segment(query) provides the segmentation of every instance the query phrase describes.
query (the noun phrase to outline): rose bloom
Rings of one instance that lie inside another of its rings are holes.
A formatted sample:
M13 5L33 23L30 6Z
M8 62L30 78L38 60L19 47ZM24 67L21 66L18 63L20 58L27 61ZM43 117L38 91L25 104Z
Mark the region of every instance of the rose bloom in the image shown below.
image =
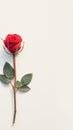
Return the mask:
M20 36L16 34L8 34L5 39L4 42L5 47L12 53L14 53L21 49L21 46L22 40L21 36Z

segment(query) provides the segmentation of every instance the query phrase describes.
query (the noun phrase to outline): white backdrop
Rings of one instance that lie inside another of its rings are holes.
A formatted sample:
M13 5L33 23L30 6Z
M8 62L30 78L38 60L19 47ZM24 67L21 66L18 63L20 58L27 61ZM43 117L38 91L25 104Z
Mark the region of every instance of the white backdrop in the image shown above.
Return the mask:
M16 33L22 36L25 42L25 47L23 51L18 57L17 55L17 78L19 79L25 74L31 72L33 72L33 79L30 85L31 89L31 91L25 94L17 94L17 114L16 123L14 127L12 127L13 107L13 96L10 88L5 86L4 86L0 82L0 129L3 130L22 130L20 129L27 130L73 130L73 1L71 0L15 0L11 0L13 1L7 0L0 0L0 37L4 38L8 33ZM6 54L3 49L2 46L2 40L0 43L0 73L2 73L2 67L5 62L6 61L12 64L12 57Z

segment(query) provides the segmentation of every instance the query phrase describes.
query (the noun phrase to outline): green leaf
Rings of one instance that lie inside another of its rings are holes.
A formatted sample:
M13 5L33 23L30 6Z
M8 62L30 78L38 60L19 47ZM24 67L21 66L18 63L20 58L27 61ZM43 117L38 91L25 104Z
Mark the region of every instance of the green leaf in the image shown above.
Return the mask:
M21 81L22 85L27 85L31 82L32 78L32 74L30 73L31 74L27 74L22 77Z
M31 90L28 86L24 85L24 86L18 88L19 91L22 92L27 92Z
M6 77L12 80L14 77L14 70L10 64L6 62L3 69L3 72Z
M19 81L16 82L16 87L18 88L22 86L21 82Z
M5 84L9 84L10 83L10 79L9 79L4 75L0 75L0 81Z

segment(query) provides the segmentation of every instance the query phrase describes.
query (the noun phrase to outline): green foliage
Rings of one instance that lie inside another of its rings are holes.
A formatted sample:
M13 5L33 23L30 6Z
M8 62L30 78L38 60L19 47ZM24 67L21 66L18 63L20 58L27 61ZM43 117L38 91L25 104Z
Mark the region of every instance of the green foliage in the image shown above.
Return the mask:
M3 68L3 72L5 76L11 80L14 78L14 70L12 66L7 62L6 62Z
M0 81L5 84L9 84L10 83L10 79L9 79L4 75L0 75Z
M17 89L21 92L26 92L30 91L30 88L28 86L24 85L20 87Z
M16 82L16 86L20 92L28 92L30 89L27 85L31 82L32 78L32 74L31 73L29 74L24 75L21 79L21 82L19 81Z
M7 62L4 64L3 70L3 74L0 75L0 81L5 84L9 84L14 77L14 70L12 66ZM24 75L21 79L21 81L17 81L16 84L16 88L21 92L28 92L30 89L27 85L31 82L32 78L32 73L31 73Z
M27 92L31 89L26 85L21 85L23 84L19 81L17 81L16 84L17 89L21 92Z
M3 74L0 75L0 81L5 84L9 84L14 77L14 70L10 64L6 62L4 65L3 70Z
M18 88L22 86L21 82L19 81L16 82L16 87Z
M31 74L27 74L22 77L21 80L22 85L27 85L31 82L32 78L32 74L30 73Z

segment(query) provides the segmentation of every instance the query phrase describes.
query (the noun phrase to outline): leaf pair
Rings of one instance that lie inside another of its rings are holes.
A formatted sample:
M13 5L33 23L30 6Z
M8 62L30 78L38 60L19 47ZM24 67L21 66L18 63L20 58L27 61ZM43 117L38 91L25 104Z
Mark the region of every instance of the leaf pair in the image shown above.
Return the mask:
M14 77L14 70L12 66L7 62L4 64L3 70L3 74L0 75L0 81L5 84L9 84L10 82Z
M32 78L32 74L31 73L29 74L24 75L21 79L21 81L17 81L16 84L16 86L20 92L28 92L30 89L27 85L31 82Z
M16 81L16 73L15 59L15 55L12 56L14 56L13 59L14 65L14 69L7 61L4 65L3 70L3 74L0 75L0 81L5 84L9 84L10 83L13 90L14 96L14 112L13 121L13 125L15 123L16 111L16 94L17 90L21 92L27 92L31 89L28 87L29 82L30 83L32 79L32 74L31 73L29 74L24 75L21 79L21 81ZM14 84L13 85L11 81L13 78L15 78L14 80Z
M5 84L9 84L14 77L14 70L12 66L7 62L4 64L3 70L3 74L0 75L0 81ZM31 73L24 75L21 79L21 81L17 81L16 84L17 89L22 92L27 92L31 89L28 87L29 82L30 83L32 79L32 74Z

